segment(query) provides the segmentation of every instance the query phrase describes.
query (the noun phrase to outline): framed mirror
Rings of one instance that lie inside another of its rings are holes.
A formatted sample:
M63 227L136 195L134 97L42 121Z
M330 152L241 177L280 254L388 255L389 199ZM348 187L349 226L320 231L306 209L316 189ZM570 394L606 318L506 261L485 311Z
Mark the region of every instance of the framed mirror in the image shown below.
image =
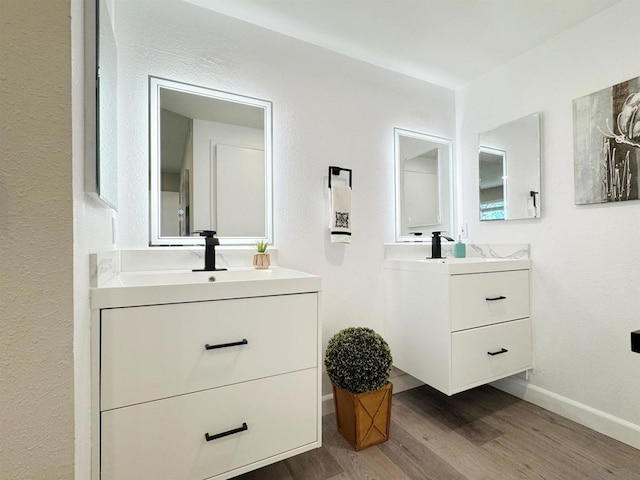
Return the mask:
M149 79L150 120L150 245L185 245L202 244L204 240L196 232L204 230L215 230L222 245L254 244L258 239L272 243L272 205L271 102L155 77Z
M453 229L452 144L451 140L402 129L394 128L395 148L396 231L396 241L428 241L432 231L443 231L450 235L454 233Z
M540 113L535 113L495 128L479 135L479 215L481 221L496 220L531 219L540 217Z

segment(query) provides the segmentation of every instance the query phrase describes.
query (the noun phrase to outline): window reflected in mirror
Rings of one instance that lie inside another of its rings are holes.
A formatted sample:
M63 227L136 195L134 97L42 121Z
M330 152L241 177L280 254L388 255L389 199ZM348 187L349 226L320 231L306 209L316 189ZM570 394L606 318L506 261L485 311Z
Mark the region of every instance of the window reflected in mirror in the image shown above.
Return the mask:
M396 128L395 133L396 208L396 241L406 241L429 240L432 231L450 232L452 215L451 182L451 166L452 145L450 140Z
M479 216L481 221L496 220L531 219L540 217L540 115L536 113L505 124L479 135Z
M194 235L203 230L215 230L222 244L251 244L258 240L271 241L271 106L269 102L152 77L150 81L150 165L151 245L202 244L202 238Z

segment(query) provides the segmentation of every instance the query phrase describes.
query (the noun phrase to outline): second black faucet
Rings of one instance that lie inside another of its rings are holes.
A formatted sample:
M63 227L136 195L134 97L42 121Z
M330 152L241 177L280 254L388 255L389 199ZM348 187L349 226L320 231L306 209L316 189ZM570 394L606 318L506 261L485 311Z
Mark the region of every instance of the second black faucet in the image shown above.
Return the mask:
M432 252L431 253L431 259L438 259L443 258L441 255L441 242L442 238L453 242L455 239L440 234L444 233L440 231L433 231L432 233L431 248Z

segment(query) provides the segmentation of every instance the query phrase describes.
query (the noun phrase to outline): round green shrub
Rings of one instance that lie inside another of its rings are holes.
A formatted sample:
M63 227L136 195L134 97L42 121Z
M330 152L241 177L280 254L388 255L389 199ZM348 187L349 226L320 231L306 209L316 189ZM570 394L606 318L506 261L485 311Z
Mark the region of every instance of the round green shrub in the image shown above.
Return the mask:
M392 358L389 346L383 338L373 330L365 327L350 327L337 332L329 341L325 354L325 365L327 373L332 383L336 386L354 393L362 393L377 390L388 383L392 362Z

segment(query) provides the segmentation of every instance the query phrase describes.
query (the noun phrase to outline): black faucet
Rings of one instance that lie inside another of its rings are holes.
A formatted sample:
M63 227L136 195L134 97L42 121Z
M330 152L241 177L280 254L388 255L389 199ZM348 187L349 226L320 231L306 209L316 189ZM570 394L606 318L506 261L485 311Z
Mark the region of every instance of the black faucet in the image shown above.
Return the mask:
M208 230L204 230L198 232L200 236L205 237L205 264L204 269L193 269L193 271L219 271L228 270L225 268L216 268L215 247L220 244L219 238L215 237L216 231Z
M432 234L431 246L432 248L431 259L438 259L443 258L441 255L441 239L443 238L450 241L454 241L454 239L450 237L445 236L441 236L442 231L433 231Z

